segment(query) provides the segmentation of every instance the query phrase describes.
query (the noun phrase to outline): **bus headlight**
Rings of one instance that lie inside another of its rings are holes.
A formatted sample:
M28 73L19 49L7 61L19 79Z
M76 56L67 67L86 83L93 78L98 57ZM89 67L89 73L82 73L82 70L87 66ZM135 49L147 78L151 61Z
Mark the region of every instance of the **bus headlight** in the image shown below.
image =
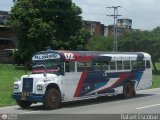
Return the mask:
M43 86L39 85L37 85L37 90L42 90L43 88Z
M14 84L14 89L18 89L19 87L19 85L18 84Z

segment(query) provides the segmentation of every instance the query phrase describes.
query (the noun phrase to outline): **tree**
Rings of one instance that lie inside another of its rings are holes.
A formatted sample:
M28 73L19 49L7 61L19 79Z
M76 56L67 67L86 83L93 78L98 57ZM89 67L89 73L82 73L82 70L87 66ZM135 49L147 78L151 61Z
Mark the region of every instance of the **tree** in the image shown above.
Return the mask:
M82 26L81 17L78 15L81 14L81 9L74 4L73 4L71 0L17 0L14 6L11 11L11 16L8 21L8 25L10 25L17 34L18 40L18 51L15 52L14 56L15 60L17 60L21 63L32 60L31 59L31 57L35 52L43 50L45 46L51 46L55 48L53 49L60 49L61 47L66 48L64 49L71 48L72 50L73 45L68 43L68 41L71 36L75 36Z
M94 36L88 43L86 46L87 51L88 50L103 51L112 51L113 49L112 50L113 47L113 43L112 45L113 40L112 37L97 36Z
M74 50L86 50L86 45L91 38L91 34L90 31L86 30L88 29L83 28L81 29L77 32L75 36L71 36L68 42L70 42L68 43L73 45L72 48Z
M160 49L160 32L158 32L158 33L153 30L153 31L149 32L151 31L136 31L128 33L121 37L121 39L119 43L119 50L121 51L138 52L146 52L150 54L151 55L153 64L154 70L157 70L155 63L158 61L159 61L160 55L159 53Z
M54 0L55 5L52 5L56 7L54 15L55 29L56 27L55 39L52 40L52 42L54 46L54 48L58 49L62 47L65 49L75 50L75 46L78 46L73 43L75 43L74 39L69 39L74 36L75 37L82 27L82 19L80 15L82 13L81 9L74 4L72 4L71 0Z
M160 51L159 53L160 49L160 46L159 48L160 44L160 27L159 26L154 29L153 30L152 32L151 30L152 38L150 38L154 40L154 43L153 43L149 45L153 45L152 52L151 54L152 56L153 61L152 59L154 70L157 71L156 64L155 63L160 61Z

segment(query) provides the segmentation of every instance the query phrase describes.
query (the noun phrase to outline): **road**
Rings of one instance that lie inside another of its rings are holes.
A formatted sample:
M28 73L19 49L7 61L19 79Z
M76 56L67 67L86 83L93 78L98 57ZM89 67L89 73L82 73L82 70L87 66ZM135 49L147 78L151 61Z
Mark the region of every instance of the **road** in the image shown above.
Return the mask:
M82 101L75 102L71 102L62 104L61 108L54 110L47 110L41 105L43 104L38 104L32 105L29 109L25 110L22 109L18 106L1 107L0 110L0 114L17 114L21 116L26 116L26 120L30 118L29 117L25 115L34 115L34 117L36 113L36 118L47 120L48 116L52 115L56 115L56 119L57 120L61 113L61 117L64 118L66 117L66 114L74 116L72 115L77 114L91 114L86 117L93 118L96 120L98 120L99 118L96 119L95 114L101 114L101 116L102 118L102 115L111 114L147 114L159 114L160 112L160 88L155 88L157 89L151 89L138 91L136 96L134 98L128 99L124 99L121 97L113 96L115 97L103 97L95 99ZM82 117L78 117L80 119L82 119ZM77 116L75 116L76 117L77 119Z

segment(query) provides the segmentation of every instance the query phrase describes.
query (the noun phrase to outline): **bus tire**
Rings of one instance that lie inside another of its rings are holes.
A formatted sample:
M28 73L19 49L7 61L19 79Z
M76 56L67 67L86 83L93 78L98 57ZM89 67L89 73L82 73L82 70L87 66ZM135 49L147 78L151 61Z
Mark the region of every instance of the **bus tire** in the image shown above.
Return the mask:
M50 109L55 109L59 107L61 103L61 97L60 93L57 89L53 88L49 88L46 92L45 96L44 97L44 104L45 108Z
M134 96L135 94L134 87L132 83L130 82L126 82L124 85L123 90L123 94L124 98L130 98Z
M16 102L21 108L25 109L30 107L32 103L33 102L19 100L16 100Z

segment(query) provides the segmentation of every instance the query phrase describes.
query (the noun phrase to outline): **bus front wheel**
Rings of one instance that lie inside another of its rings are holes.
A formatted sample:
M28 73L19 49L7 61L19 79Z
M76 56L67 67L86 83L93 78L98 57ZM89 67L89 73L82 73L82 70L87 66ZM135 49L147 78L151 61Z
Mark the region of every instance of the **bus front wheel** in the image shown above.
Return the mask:
M60 93L57 89L53 88L49 88L46 92L45 96L44 97L44 106L48 109L55 109L59 107L61 103L61 97Z
M131 82L127 82L124 84L123 91L123 95L125 98L129 98L133 97L135 93L133 85Z

